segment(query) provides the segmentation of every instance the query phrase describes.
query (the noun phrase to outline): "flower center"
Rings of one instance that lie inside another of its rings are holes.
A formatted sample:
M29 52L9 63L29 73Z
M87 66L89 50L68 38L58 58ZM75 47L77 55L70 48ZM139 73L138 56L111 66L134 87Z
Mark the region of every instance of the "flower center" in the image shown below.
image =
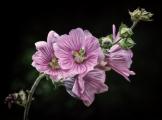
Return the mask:
M54 57L53 57L50 63L49 62L49 66L53 69L59 69L60 67L58 63L58 59Z
M73 51L72 55L73 53L73 57L76 63L82 63L85 59L85 51L82 47L79 51Z

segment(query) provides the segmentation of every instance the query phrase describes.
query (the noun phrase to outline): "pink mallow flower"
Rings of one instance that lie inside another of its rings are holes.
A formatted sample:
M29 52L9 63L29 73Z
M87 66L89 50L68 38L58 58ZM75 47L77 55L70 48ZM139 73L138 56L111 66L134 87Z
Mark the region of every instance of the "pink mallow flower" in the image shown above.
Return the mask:
M73 77L74 78L66 79L64 81L65 87L67 91L70 95L79 99L83 101L83 102L86 106L90 106L94 100L95 98L95 94L96 94L102 93L108 91L108 86L104 83L105 81L105 71L104 71L100 69L95 68L94 70L90 71L87 73L80 74Z
M94 66L96 66L98 61L99 52L100 46L97 38L93 36L92 35L91 33L87 31L84 31L80 28L76 28L78 29L74 29L69 32L69 35L64 35L60 36L58 41L54 46L55 54L56 56L59 60L60 66L64 69L70 69L70 73L74 74L80 74L84 72L87 72L94 69Z
M131 50L127 50L123 49L118 45L114 45L109 51L109 52L106 56L105 58L107 62L107 66L108 66L118 73L122 75L125 79L129 80L129 75L135 75L135 73L133 71L129 70L130 67L132 63L132 60L133 54Z
M36 42L35 45L37 50L35 54L32 57L33 63L32 61L32 66L36 68L40 73L44 73L48 75L53 79L57 79L56 80L61 78L65 76L66 76L66 70L63 70L60 66L58 62L58 60L56 56L55 55L54 49L53 48L53 44L56 43L59 37L59 36L56 32L52 31L51 31L48 33L47 42L43 41Z
M135 75L135 73L133 71L129 70L131 66L132 62L133 52L132 53L131 49L124 49L119 46L121 45L115 44L117 45L113 45L105 56L105 60L107 63L107 65L106 66L111 68L118 73L122 75L125 79L129 81L129 75ZM113 26L113 40L115 41L120 39L119 32L116 36L116 29L114 24Z

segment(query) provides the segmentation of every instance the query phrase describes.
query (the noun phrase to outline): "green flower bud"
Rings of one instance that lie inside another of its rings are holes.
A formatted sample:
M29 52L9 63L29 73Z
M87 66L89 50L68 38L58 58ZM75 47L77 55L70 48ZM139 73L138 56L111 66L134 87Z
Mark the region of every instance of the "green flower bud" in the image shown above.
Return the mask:
M25 91L21 90L17 93L15 93L16 99L16 104L17 104L21 106L25 107L27 100L27 93Z
M131 17L132 21L141 21L139 20L144 21L152 21L151 18L153 15L151 12L147 12L146 10L142 8L142 9L137 8L137 9L132 12L129 11L129 13Z
M112 46L113 40L112 35L108 35L108 36L100 38L101 43L100 41L100 43L102 48L107 49L108 49Z
M119 28L120 37L124 38L131 37L129 36L133 35L133 31L124 24L122 23Z
M133 33L131 29L129 28L128 28L124 27L126 28L121 28L120 32L120 36L124 38L130 37Z
M130 38L125 38L121 40L120 39L119 44L120 46L125 49L129 49L132 48L135 44L135 42Z

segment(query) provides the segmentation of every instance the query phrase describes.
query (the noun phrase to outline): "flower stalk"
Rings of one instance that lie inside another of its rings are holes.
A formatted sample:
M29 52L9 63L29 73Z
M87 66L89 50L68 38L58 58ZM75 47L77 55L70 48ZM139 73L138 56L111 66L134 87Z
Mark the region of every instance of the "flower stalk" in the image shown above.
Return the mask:
M39 83L45 76L45 74L40 74L37 78L32 87L28 94L27 102L26 103L24 113L23 120L28 120L28 115L30 107L32 101L32 97Z
M134 29L138 22L139 21L134 21L131 27L130 28L132 31Z

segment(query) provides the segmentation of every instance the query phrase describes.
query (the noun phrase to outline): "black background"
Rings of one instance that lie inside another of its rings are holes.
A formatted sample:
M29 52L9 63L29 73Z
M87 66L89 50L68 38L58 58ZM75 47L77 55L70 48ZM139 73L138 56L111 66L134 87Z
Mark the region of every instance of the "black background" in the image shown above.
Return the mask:
M107 74L107 80L106 82L109 86L110 90L106 93L97 95L93 104L88 108L84 106L82 102L73 98L66 93L64 88L54 90L50 81L42 81L35 95L36 100L33 102L29 116L30 120L38 119L43 120L55 120L64 118L69 119L113 119L117 118L121 119L126 118L132 119L149 118L162 118L161 113L161 109L162 105L161 100L162 92L161 88L162 83L160 62L162 62L161 57L161 46L162 42L161 35L161 10L160 1L148 1L144 0L134 1L124 1L120 2L118 0L114 1L110 1L104 2L100 1L96 2L81 1L71 2L65 2L59 3L54 1L50 3L40 5L40 3L8 3L3 6L1 22L1 38L0 42L1 48L1 99L0 103L2 110L0 114L1 120L5 119L8 120L22 120L23 108L14 105L10 111L3 102L4 99L8 94L21 89L29 89L34 81L34 80L38 74L35 69L31 65L31 57L35 50L34 44L36 41L45 40L47 35L50 30L53 30L60 34L68 33L70 29L79 27L90 30L93 35L97 37L101 37L111 33L111 25L115 23L118 27L122 21L123 22L130 26L131 22L128 13L128 9L133 10L138 7L142 7L154 13L153 22L141 22L134 30L135 35L133 37L137 44L133 49L134 54L132 68L136 72L135 76L130 77L132 82L129 83L116 73L112 71Z

